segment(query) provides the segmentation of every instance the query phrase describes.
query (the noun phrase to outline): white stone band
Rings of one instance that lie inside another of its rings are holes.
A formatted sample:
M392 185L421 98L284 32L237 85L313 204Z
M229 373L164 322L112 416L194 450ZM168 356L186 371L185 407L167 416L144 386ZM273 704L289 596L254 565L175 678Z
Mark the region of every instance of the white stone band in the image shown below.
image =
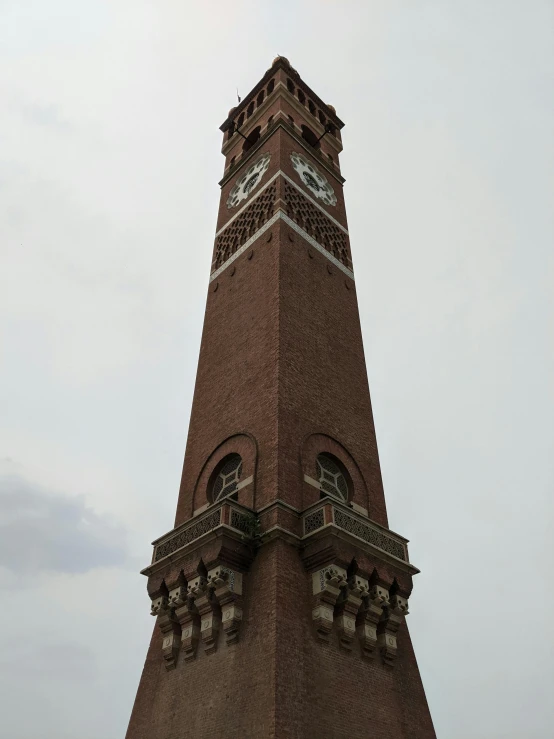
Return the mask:
M215 271L210 275L210 283L214 280L243 253L266 231L280 218L312 246L336 266L340 270L351 279L354 280L354 276L353 271L349 269L338 260L326 249L322 246L283 212L279 210L251 237Z

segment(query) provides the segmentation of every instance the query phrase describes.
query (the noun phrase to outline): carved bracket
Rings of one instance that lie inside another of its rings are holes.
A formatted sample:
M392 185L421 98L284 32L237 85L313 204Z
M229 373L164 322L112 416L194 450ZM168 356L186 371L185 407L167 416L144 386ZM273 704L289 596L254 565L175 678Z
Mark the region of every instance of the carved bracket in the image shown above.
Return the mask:
M312 612L312 617L315 624L317 634L320 639L327 641L332 630L334 617L334 607L341 594L341 590L347 587L347 574L344 568L334 565L330 565L312 573L312 589L314 602Z

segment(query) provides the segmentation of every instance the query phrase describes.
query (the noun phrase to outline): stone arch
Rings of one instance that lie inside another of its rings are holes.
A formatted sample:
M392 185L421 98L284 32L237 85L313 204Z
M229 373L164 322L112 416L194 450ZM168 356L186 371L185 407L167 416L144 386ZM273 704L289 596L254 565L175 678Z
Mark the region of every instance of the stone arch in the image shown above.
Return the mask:
M232 454L238 454L242 459L242 470L237 492L237 499L239 503L253 509L255 500L255 483L258 452L256 441L252 435L244 433L238 433L229 437L220 443L208 457L196 481L193 497L193 510L195 514L208 507L212 502L209 495L209 484L216 469L225 458Z
M319 454L327 454L337 459L348 475L349 481L349 502L361 507L370 513L368 487L357 463L345 447L337 440L325 434L315 432L304 439L301 449L301 467L304 484L303 485L302 508L306 508L320 499L321 493L318 483L318 473L317 458Z

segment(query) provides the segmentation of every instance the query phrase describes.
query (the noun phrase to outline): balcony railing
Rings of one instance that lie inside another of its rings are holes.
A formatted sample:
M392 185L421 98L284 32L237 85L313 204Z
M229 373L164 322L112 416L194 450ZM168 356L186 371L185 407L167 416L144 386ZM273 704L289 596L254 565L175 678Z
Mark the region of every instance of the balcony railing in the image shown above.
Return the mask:
M327 498L307 510L303 515L303 533L305 538L319 531L327 526L333 526L352 535L402 561L409 562L406 539L359 514L342 504Z

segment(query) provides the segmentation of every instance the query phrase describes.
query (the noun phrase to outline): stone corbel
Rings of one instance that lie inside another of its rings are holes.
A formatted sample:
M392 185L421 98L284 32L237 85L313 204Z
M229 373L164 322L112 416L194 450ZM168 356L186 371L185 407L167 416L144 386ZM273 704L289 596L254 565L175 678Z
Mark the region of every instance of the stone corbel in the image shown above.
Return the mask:
M384 609L389 604L389 590L380 585L374 585L363 598L363 604L359 612L357 622L357 630L362 649L362 654L367 658L372 659L375 653L378 641L377 629L381 618L382 618Z
M227 645L238 643L240 626L242 619L242 574L221 566L209 570L208 577L208 588L212 590L213 597L219 606L221 613L221 621Z
M188 591L194 601L194 605L199 615L200 623L200 637L204 645L205 653L210 654L215 652L217 648L217 639L221 622L219 605L213 596L212 588L208 588L208 582L206 577L200 575L189 583Z
M175 588L169 591L169 604L174 610L175 619L178 621L181 632L181 647L183 651L183 656L185 661L192 661L195 657L200 631L199 616L196 608L194 604L194 600L189 594L187 585L184 579Z
M362 606L363 598L367 596L368 592L368 580L358 575L354 575L347 580L347 587L343 589L340 603L338 605L335 621L338 627L339 641L340 646L349 651L356 636L356 622L358 614Z
M163 591L159 590L152 598L151 607L151 615L157 618L157 623L162 633L162 652L166 669L175 669L179 648L180 632L180 628L179 624L176 620L172 611L169 606L169 599L166 594L167 590Z
M388 605L379 624L378 631L378 643L383 661L385 665L392 667L396 658L397 652L397 633L403 618L408 612L407 599L397 594L391 597Z
M162 649L162 653L165 664L167 670L175 669L180 646L181 634L181 628L172 610L168 610L162 615L158 617L158 625L163 634Z
M347 587L347 574L344 568L332 565L312 573L312 588L314 603L312 611L312 617L315 624L317 634L320 639L327 641L332 630L334 619L334 609L342 590Z

